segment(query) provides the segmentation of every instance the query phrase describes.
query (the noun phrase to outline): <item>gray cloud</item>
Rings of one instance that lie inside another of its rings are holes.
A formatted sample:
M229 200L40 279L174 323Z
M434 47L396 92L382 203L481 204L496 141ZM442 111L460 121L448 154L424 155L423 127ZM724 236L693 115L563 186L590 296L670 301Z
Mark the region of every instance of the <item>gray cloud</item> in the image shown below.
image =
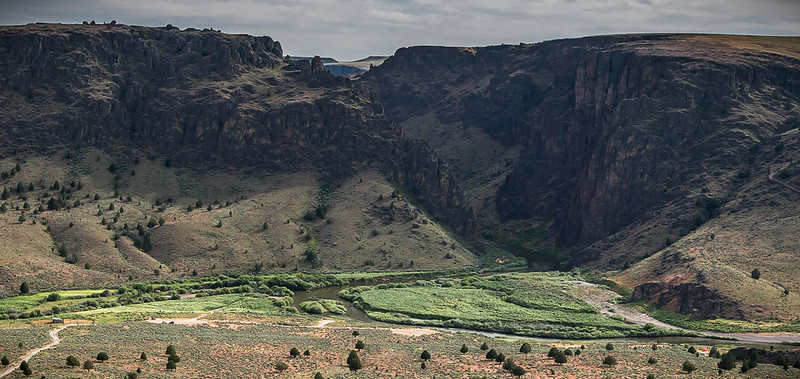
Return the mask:
M344 59L355 59L369 55L389 55L398 47L416 45L474 46L505 43L534 42L550 39L612 33L671 32L797 35L800 30L800 2L789 0L511 0L496 1L476 0L298 0L289 1L219 0L167 1L151 0L0 0L0 24L22 24L36 21L71 23L94 19L100 22L114 19L121 23L160 26L169 23L182 27L211 27L228 32L271 36L281 42L287 53L297 55L321 55Z

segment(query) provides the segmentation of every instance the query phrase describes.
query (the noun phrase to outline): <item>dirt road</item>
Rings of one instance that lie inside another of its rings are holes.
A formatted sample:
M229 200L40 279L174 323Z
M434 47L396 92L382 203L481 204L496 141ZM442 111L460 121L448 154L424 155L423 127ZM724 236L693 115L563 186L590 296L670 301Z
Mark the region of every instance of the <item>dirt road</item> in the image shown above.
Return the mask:
M50 344L30 351L24 356L20 359L13 362L0 374L0 378L4 377L12 373L13 371L18 369L22 361L27 361L42 350L48 349L57 345L61 342L60 338L58 337L58 333L66 328L72 326L81 325L83 324L66 324L50 331L49 334L52 340Z

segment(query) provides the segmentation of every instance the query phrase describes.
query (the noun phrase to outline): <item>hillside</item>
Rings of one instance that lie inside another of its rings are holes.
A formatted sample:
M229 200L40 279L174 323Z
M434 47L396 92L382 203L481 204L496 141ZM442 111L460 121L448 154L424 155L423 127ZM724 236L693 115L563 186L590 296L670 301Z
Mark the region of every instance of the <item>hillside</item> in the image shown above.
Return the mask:
M475 241L478 231L460 188L444 163L422 142L404 138L398 127L386 119L371 93L324 71L319 59L298 62L284 61L280 44L270 38L223 34L212 30L184 30L117 25L36 25L0 28L0 153L1 188L8 189L0 219L0 294L14 294L23 280L31 282L34 290L87 286L224 272L314 270L387 269L396 267L445 268L473 265L475 257L463 241Z
M400 49L383 64L363 75L361 83L375 91L389 118L401 125L406 135L427 139L449 162L478 218L483 234L535 259L569 257L569 264L604 270L621 270L611 278L634 290L635 298L698 317L795 318L800 309L796 293L800 268L797 264L798 242L788 236L796 234L800 180L797 176L800 98L800 38L703 35L621 35L475 48L414 47ZM755 267L766 274L758 281L748 278Z

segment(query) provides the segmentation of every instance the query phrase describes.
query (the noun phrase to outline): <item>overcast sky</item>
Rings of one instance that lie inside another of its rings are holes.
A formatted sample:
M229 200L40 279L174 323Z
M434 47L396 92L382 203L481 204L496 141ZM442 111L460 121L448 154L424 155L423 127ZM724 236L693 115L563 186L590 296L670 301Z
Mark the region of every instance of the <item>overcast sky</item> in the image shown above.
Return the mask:
M536 42L550 39L612 33L653 32L694 32L787 35L800 35L800 0L480 0L289 0L285 1L231 0L0 0L0 25L10 25L37 22L79 23L84 20L108 21L113 20L126 24L161 26L170 23L178 27L213 28L227 32L270 36L280 41L286 54L327 56L342 60L356 59L371 55L390 55L399 47L416 45L480 46L505 43Z

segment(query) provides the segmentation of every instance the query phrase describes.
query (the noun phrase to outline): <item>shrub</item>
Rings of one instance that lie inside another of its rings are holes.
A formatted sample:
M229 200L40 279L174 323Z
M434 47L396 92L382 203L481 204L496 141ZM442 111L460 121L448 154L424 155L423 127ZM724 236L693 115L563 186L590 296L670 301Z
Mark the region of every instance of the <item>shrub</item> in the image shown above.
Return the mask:
M465 353L469 352L469 348L465 345L467 344L462 344L462 345L459 351L463 354L467 354Z
M83 364L83 369L87 370L87 372L93 369L94 369L94 365L92 361L90 360L85 360Z
M494 349L490 349L486 354L486 359L489 360L493 360L497 358L497 353Z
M736 367L736 359L732 354L728 352L729 353L722 354L722 358L717 365L718 368L729 371Z
M531 347L529 343L526 342L522 344L519 351L522 353L527 354L531 352Z
M421 359L425 360L429 360L431 358L431 354L427 351L429 350L423 350L423 352L421 354Z
M97 354L96 359L99 361L103 362L109 359L109 357L106 352L101 352Z
M73 355L69 355L66 359L66 362L67 366L72 367L76 367L80 366L80 361L74 356Z
M616 365L617 361L615 357L611 355L607 355L603 360L602 362L604 365L611 366Z
M558 351L555 355L554 357L555 363L562 364L567 363L567 357L565 353L561 351Z
M650 357L648 360L648 364L655 364L657 363L657 359L654 357Z
M606 344L605 349L608 351L613 351L614 349L614 345L610 342Z
M355 372L360 369L362 368L362 364L358 355L356 351L355 350L351 350L348 357L346 362L350 370L351 371Z
M755 268L751 273L751 277L754 279L760 279L761 275L760 270L757 268Z

